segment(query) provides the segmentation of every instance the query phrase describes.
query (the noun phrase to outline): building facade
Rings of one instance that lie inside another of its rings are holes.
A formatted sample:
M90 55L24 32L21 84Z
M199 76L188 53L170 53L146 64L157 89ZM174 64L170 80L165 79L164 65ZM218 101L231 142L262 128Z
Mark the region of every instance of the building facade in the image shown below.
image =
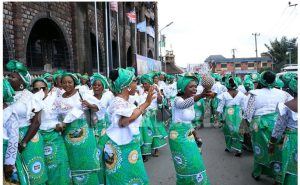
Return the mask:
M254 73L258 72L263 69L272 69L273 67L273 61L271 57L265 54L261 54L261 57L255 58L257 57L249 58L226 58L221 55L212 55L208 57L204 62L208 63L214 73L225 74L238 74L242 75L247 74Z
M11 59L15 59L24 63L29 69L31 73L36 74L48 71L54 71L57 69L62 69L75 72L86 73L91 73L97 71L98 66L97 61L96 30L95 17L95 6L94 2L3 2L3 66ZM142 55L156 60L158 56L158 44L157 2L118 2L117 5L118 12L111 10L110 3L102 2L97 2L98 47L99 63L99 68L101 73L106 74L108 70L119 67L136 66L135 54ZM146 32L137 32L135 24L130 23L127 14L133 10L136 12L136 23L146 20L147 27L154 29L154 34L149 34ZM110 31L106 33L107 24ZM107 55L107 51L111 51L111 55ZM106 37L111 38L106 42Z

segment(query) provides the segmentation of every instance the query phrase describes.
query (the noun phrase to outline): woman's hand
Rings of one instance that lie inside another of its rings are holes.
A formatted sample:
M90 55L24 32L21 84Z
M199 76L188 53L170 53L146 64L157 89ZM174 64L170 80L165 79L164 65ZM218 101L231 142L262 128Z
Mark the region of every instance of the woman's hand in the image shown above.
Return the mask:
M86 108L91 109L92 105L88 102L85 100L80 101L82 102L83 109L84 108Z
M268 147L269 154L272 154L270 155L274 154L275 148L275 144L273 144L269 143L269 149Z
M11 176L13 172L14 167L12 166L14 165L4 165L4 171L5 179L7 179L8 180Z
M155 99L154 95L153 97L154 93L154 88L155 87L151 86L148 91L148 94L145 102L150 105L153 99Z

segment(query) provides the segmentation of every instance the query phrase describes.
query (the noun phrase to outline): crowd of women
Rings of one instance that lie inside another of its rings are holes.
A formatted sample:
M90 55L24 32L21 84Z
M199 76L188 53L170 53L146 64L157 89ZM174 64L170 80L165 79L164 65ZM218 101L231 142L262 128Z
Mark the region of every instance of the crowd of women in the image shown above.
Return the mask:
M211 87L201 84L207 78L197 73L188 73L175 76L161 72L153 72L136 77L134 68L120 68L110 71L108 78L96 72L90 76L58 70L52 74L46 73L40 77L32 79L24 64L12 59L6 66L10 74L3 81L3 90L4 174L6 182L17 182L21 184L77 184L98 185L151 184L144 166L150 156L159 157L159 148L166 147L168 137L178 185L198 184L205 185L210 184L201 153L202 140L196 130L202 128L206 108L211 108L211 120L216 128L221 127L224 133L227 152L235 152L235 156L241 156L245 147L254 149L254 167L252 175L257 181L262 173L271 176L280 184L293 184L297 178L297 76L292 74L284 75L281 82L270 70L260 74L245 77L243 81L238 77L230 75L223 76L212 74L216 82ZM160 116L164 109L168 109L172 116L171 121L167 121Z

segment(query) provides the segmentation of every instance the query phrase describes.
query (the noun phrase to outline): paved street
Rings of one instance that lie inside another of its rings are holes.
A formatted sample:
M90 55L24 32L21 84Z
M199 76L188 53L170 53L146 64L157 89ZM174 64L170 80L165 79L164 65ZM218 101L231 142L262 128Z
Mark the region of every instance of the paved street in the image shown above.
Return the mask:
M251 178L251 174L253 159L253 155L247 152L243 154L241 158L236 157L232 154L226 153L224 150L224 137L220 129L210 128L206 124L206 128L199 131L201 135L204 144L203 149L203 156L207 170L208 175L210 179L211 185L269 185L273 184L271 180L265 177L263 177L261 181L257 182ZM145 165L152 185L157 185L161 184L164 185L176 185L176 180L175 171L171 157L169 146L168 146L160 150L160 157L157 158L151 157L149 161Z

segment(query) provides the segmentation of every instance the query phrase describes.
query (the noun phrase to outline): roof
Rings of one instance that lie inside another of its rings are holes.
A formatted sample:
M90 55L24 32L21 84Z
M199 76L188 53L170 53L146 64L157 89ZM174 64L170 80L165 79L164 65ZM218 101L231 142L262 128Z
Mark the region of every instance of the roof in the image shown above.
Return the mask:
M226 59L224 56L220 55L211 55L207 58L206 58L205 62L209 62L215 60L213 61L220 60Z
M166 65L166 70L167 68L166 73L169 74L180 74L184 72L181 68L177 66L173 63L171 63L167 62ZM162 71L165 71L165 63L162 63Z
M271 61L273 60L269 57L257 57L259 58L254 57L252 58L227 58L223 59L215 60L212 62L218 63L222 63L237 62L256 62L267 61ZM206 62L210 62L212 61L208 61Z

